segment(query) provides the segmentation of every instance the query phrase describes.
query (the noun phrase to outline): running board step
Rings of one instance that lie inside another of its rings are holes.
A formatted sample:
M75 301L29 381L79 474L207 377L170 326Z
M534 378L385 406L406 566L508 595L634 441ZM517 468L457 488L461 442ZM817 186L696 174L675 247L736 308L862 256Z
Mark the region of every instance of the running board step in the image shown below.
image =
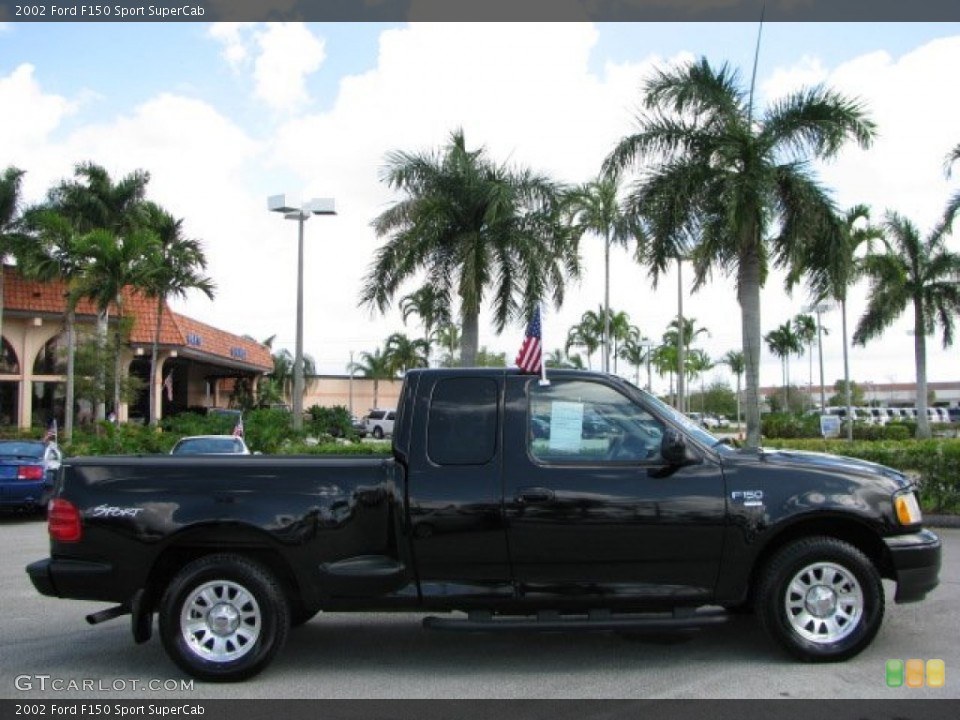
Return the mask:
M725 623L730 617L725 610L709 610L696 612L680 611L669 613L616 614L605 611L592 611L588 614L564 615L550 611L541 611L535 616L494 616L487 611L472 612L465 618L441 618L434 615L423 619L423 628L446 631L564 631L659 630L683 630Z

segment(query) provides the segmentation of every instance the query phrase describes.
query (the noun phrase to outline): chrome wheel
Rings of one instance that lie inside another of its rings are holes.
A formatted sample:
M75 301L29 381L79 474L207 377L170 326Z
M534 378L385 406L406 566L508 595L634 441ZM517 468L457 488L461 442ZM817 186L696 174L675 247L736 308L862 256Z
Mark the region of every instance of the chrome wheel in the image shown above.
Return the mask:
M784 597L784 604L787 618L796 633L811 642L819 644L832 644L845 638L859 626L864 610L864 594L855 576L845 567L831 562L819 562L804 567L789 582Z
M234 661L250 652L260 635L263 621L259 604L255 598L247 589L235 582L223 580L215 580L199 586L188 595L183 604L180 619L181 634L188 648L199 657L207 661L220 663Z
M879 570L862 550L836 537L813 536L799 539L779 549L765 564L753 597L758 618L769 636L795 657L807 662L832 662L852 657L867 647L877 634L883 618L885 599Z

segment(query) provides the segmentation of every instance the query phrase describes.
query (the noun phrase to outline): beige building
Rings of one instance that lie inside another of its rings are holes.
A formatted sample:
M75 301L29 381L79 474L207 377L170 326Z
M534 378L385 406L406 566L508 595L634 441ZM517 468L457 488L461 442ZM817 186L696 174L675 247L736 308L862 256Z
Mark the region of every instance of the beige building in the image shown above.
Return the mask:
M150 379L150 359L157 319L157 301L129 290L124 292L124 314L133 320L129 338L121 357L127 372L143 379L147 388L134 402L113 409L121 421L147 418L151 388L159 402L161 417L190 409L228 406L230 389L238 379L248 379L254 388L264 374L272 371L273 363L269 349L261 344L164 309L160 331L159 360L155 375ZM0 425L15 425L21 428L47 425L55 418L62 428L66 379L65 303L66 285L60 281L41 283L25 279L11 266L4 267L2 347L0 354ZM97 310L87 301L79 302L76 309L77 334L94 332ZM74 409L78 424L92 419L93 408L82 401ZM115 328L116 312L113 308L110 317Z

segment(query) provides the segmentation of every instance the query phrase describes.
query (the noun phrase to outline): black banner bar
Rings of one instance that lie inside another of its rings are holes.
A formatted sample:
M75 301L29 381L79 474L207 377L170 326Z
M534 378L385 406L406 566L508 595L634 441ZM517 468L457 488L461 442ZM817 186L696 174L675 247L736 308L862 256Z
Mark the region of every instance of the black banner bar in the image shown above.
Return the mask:
M44 0L17 2L0 0L0 22L204 22L227 21L316 21L396 22L419 21L567 21L625 22L640 21L758 21L762 8L767 22L960 21L960 4L954 0L738 0L193 0L153 0L106 3Z

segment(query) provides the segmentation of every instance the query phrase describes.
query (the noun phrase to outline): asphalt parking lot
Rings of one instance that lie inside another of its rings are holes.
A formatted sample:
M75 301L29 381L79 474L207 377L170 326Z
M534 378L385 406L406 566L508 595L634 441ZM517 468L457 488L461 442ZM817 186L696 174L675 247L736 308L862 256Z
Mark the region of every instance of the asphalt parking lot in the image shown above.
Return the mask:
M27 563L47 555L46 527L40 520L0 517L0 609L0 698L56 700L106 698L119 701L145 697L154 700L233 698L449 698L519 699L546 698L708 698L864 698L904 700L960 697L960 528L937 529L945 544L940 586L921 604L893 605L893 584L886 583L888 606L883 626L875 642L858 657L835 665L798 664L779 652L762 634L751 616L735 617L729 623L683 637L628 639L612 634L460 634L423 631L419 616L380 614L325 614L293 632L283 652L264 673L243 684L219 685L190 681L167 659L157 637L141 647L132 642L126 617L90 627L82 616L105 605L47 598L36 593L23 570ZM887 659L943 659L947 679L943 688L887 688L885 670Z

